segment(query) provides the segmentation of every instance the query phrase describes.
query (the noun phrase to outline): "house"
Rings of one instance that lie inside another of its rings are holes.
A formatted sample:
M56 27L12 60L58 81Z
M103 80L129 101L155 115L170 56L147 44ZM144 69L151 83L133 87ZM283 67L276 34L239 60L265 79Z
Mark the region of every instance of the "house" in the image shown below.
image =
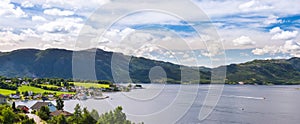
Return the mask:
M36 94L38 95L33 96L33 100L34 99L42 98L42 95L40 94Z
M80 93L76 95L76 98L80 100L86 100L87 99L87 95L84 93Z
M239 82L237 83L241 85L242 85L246 84L245 83L241 81Z
M48 97L49 98L53 98L55 96L53 94L49 94Z
M69 94L62 94L61 93L60 98L66 100L72 99L73 95Z
M9 80L5 80L6 83L11 83L13 81Z
M23 80L22 85L29 85L29 82L24 81Z
M29 113L29 108L27 106L23 105L19 105L18 104L17 109L19 109L25 113Z
M69 90L64 87L63 87L59 90L62 92L69 92L67 91Z
M69 112L62 110L57 110L55 111L50 113L50 116L57 116L62 114L63 115L66 117L72 116L73 114Z
M1 94L0 95L0 104L5 104L6 102L6 96L5 96Z
M20 99L20 95L18 94L12 94L11 93L10 98L15 99Z
M51 113L52 112L53 112L57 110L55 105L50 102L37 102L30 108L33 110L37 111L43 106L48 106Z

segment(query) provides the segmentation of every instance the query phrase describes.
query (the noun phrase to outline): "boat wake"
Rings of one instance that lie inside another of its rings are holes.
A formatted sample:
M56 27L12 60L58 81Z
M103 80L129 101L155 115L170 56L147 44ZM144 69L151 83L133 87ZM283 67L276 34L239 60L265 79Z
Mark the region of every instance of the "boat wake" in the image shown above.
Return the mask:
M237 98L251 99L262 100L267 99L264 97L258 97L246 96L242 96L228 95L221 95L224 97Z

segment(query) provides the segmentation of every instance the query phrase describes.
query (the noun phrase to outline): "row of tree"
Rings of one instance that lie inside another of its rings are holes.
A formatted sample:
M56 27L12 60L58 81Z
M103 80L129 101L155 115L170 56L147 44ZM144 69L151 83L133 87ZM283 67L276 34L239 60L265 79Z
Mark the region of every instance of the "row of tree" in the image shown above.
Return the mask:
M50 117L50 111L48 107L46 106L42 107L37 113L38 116L42 119L46 121L47 121L48 124L133 124L132 122L126 119L126 117L125 113L122 112L122 107L118 107L114 110L103 114L99 116L98 112L96 110L92 110L90 113L86 108L81 109L80 105L78 103L74 109L74 111L75 111L72 116L68 117L62 116L64 115L55 116L51 118ZM63 102L59 101L57 107L58 109L62 109L63 105Z
M4 82L5 81L0 81L0 88L3 89L16 90L18 88L16 84L12 84Z

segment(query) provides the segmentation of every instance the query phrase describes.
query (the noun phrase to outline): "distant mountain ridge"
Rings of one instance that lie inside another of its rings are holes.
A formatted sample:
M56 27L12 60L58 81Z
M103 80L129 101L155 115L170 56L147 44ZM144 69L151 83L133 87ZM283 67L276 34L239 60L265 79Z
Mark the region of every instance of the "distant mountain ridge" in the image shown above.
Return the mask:
M26 77L49 78L67 78L65 79L73 78L72 71L72 59L73 51L61 49L46 49L46 50L28 49L14 50L16 51L6 52L0 53L0 75L10 77ZM152 67L159 66L163 68L166 72L169 83L180 83L180 66L168 62L156 61L140 57L132 57L130 61L129 67L130 77L133 82L137 82L150 83L151 81L148 76L149 72ZM111 61L113 52L107 52L100 49L96 49L96 54L91 50L75 51L86 56L91 56L95 54L95 66L96 76L98 80L108 80L113 81L113 78L111 68ZM125 63L125 58L130 57L120 53L116 53L118 61ZM200 71L203 73L202 80L208 82L209 80L208 72ZM119 71L126 71L126 68L120 66ZM200 73L195 71L191 68L192 73Z
M0 75L10 77L27 77L50 78L73 78L72 71L72 59L73 51L61 49L49 49L45 50L29 49L22 49L9 52L0 52ZM226 83L233 84L240 82L251 84L300 84L300 58L290 58L292 59L270 60L256 60L240 64L235 64L227 65L227 76ZM165 70L167 77L168 83L180 83L181 77L180 67L191 69L189 71L194 74L200 73L201 78L200 83L210 83L210 68L199 67L200 72L196 71L195 68L177 65L167 62L152 60L140 57L132 57L130 61L129 72L131 78L133 82L137 82L150 83L149 72L152 67L159 66ZM113 81L113 78L111 68L111 59L114 52L107 52L97 48L95 59L95 66L96 76L98 80L108 80ZM125 62L124 58L129 57L118 52L118 55L120 63ZM118 69L121 71L127 71L121 65ZM87 54L93 54L88 51L77 51L80 52L84 52ZM195 82L197 82L195 78Z
M300 58L292 57L294 58L286 59L282 59L260 60L256 60L240 64L232 64L227 66L227 75L228 83L235 83L241 81L246 83L255 84L300 84Z

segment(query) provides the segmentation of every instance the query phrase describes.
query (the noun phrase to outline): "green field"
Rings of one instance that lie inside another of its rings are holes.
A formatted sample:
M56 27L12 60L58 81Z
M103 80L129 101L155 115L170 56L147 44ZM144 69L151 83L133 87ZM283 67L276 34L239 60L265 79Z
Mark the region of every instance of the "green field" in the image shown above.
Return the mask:
M13 90L1 89L0 90L0 94L7 96L11 94L13 94L17 92Z
M59 88L59 86L53 85L43 84L40 86L45 86L49 88L54 88L52 87L56 88Z
M43 89L30 86L22 86L17 89L21 92L29 91L33 91L35 93L42 93L47 92L52 93L56 93L56 95L67 94L76 94L72 92L61 92L57 91L45 90Z
M70 83L74 83L75 86L81 86L87 88L92 88L90 87L99 88L107 88L111 87L107 84L103 84L89 83L75 82L68 82Z

